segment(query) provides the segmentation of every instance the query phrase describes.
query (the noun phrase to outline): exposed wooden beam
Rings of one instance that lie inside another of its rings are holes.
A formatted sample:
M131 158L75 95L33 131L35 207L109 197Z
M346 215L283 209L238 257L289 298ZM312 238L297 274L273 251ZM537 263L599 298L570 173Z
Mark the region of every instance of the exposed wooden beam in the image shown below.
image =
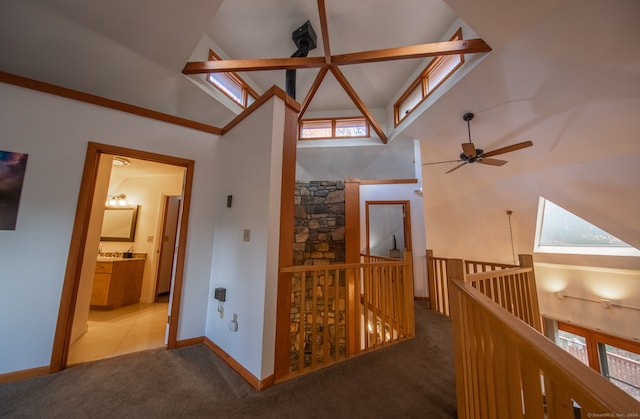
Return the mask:
M256 59L222 60L198 62L188 62L183 69L182 74L200 74L220 72L258 71L267 70L317 68L330 63L334 65L344 65L415 58L422 58L434 56L488 52L492 50L482 39L459 40L425 44L337 55L326 57L329 50L328 41L328 32L325 25L323 25L323 42L325 42L325 57L264 58Z
M314 81L310 89L301 105L299 114L298 115L298 120L302 119L303 116L310 103L318 90L327 73L330 70L328 65L321 68Z
M492 50L482 39L471 39L467 40L459 40L424 44L395 48L384 49L337 55L332 56L332 63L336 65L343 65L374 62L415 58L472 53L489 52Z
M348 95L351 98L355 105L360 111L384 144L387 144L387 137L364 104L339 68L333 64L329 66L332 73Z
M331 58L329 36L327 20L325 4L324 0L318 0L318 6L320 21L322 38L323 42L325 59L326 64L331 64L332 56Z
M275 58L253 59L227 60L221 60L198 62L188 62L182 70L182 74L202 74L220 72L256 71L267 70L291 69L314 68L321 67L326 64L324 57L296 57L292 58Z

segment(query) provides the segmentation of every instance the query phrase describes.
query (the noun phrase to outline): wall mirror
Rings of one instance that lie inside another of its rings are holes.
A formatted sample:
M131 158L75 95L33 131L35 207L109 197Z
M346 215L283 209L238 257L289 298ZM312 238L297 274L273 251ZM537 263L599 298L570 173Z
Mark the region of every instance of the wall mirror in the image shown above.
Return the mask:
M102 241L110 241L133 242L135 238L135 233L139 206L129 206L125 207L109 207L105 208L100 239Z

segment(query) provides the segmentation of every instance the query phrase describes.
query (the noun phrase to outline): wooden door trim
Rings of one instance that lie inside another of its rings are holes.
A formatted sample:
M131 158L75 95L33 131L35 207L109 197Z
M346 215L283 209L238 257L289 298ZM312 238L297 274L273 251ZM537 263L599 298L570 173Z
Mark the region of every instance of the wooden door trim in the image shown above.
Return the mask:
M369 226L369 205L405 205L405 216L403 224L405 246L407 250L412 251L412 242L411 229L412 231L411 221L410 200L371 200L365 202L365 218L366 240L366 244L365 248L368 255L370 251L369 244L370 237Z
M101 154L110 154L184 167L186 170L183 195L183 207L180 223L178 253L172 300L171 318L169 327L168 348L176 348L178 321L182 289L188 223L194 167L194 161L160 154L93 142L88 144L69 250L61 297L49 371L53 373L66 368L71 336L72 327L81 275L82 264L89 227L90 216L97 179L98 165Z

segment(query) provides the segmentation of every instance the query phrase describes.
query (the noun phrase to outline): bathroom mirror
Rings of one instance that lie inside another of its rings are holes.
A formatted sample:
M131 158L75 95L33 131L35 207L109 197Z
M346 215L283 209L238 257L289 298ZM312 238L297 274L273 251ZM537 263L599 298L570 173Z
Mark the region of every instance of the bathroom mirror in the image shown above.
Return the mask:
M137 221L137 217L139 206L128 206L124 207L109 207L105 208L100 239L102 241L110 241L133 242L135 238L135 233Z

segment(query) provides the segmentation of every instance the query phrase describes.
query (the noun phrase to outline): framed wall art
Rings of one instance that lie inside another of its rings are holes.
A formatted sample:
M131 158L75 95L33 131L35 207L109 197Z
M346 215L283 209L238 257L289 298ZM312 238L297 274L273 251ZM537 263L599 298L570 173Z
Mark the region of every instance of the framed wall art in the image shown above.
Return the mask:
M20 199L27 162L28 154L5 151L0 151L0 230L15 230Z

